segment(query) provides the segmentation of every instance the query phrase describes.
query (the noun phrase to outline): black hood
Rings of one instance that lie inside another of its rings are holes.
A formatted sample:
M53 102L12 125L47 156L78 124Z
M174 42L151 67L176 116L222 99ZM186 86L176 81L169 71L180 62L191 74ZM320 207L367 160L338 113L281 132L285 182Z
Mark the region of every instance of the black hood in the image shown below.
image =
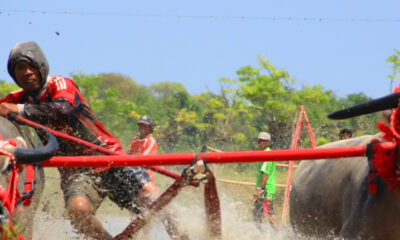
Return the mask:
M9 56L7 69L10 75L17 84L19 85L15 77L14 71L16 63L22 60L28 61L40 72L42 85L45 83L49 72L49 66L45 56L38 44L32 41L22 42L15 45L12 49Z

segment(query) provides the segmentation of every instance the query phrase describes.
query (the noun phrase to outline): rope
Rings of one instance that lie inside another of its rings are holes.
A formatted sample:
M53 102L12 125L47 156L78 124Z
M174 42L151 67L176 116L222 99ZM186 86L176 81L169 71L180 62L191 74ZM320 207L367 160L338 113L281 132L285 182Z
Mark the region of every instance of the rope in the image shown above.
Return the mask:
M0 154L6 156L10 159L11 165L11 172L8 185L7 190L0 186L0 199L2 203L2 207L5 206L9 213L9 228L11 236L2 236L6 239L12 239L25 240L20 235L14 232L13 227L13 223L12 216L15 208L18 207L17 201L21 199L21 196L17 188L19 176L18 170L14 156L4 149L5 147L10 144L14 146L17 144L15 140L9 140L11 141L5 140L0 146ZM6 234L3 228L1 228L1 233Z
M399 115L400 107L398 107L392 112L391 116L390 127L393 134L395 138L397 144L400 144L400 135L399 130L397 126L399 126Z

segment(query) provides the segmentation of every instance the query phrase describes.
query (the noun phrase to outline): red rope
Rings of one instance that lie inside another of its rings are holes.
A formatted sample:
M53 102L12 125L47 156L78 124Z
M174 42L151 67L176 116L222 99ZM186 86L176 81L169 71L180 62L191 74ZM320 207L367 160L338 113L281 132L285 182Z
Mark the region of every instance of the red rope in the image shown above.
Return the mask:
M396 162L399 162L398 155L396 148L393 149L388 152L383 149L379 146L373 160L376 167L376 176L380 177L383 181L388 186L389 190L394 190L400 194L399 174L396 168ZM383 137L382 137L385 141L394 142L398 145L400 144L399 121L399 117L400 107L396 108L391 114L390 127L387 127L383 121L378 123L377 128L383 133ZM375 194L377 191L370 191L371 194Z
M399 144L400 142L399 125L399 115L400 107L398 107L392 112L391 117L390 128L393 134L393 136L397 144Z

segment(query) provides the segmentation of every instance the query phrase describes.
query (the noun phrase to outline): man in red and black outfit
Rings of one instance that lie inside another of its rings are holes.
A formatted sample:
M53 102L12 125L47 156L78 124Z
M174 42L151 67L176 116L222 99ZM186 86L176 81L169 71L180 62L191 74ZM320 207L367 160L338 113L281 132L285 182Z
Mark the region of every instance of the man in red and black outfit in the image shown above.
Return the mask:
M8 61L8 71L12 78L22 89L11 93L0 101L0 116L6 116L11 113L16 113L31 120L38 122L49 127L114 151L123 154L121 144L115 137L106 130L102 124L95 119L75 84L71 79L60 76L48 77L49 68L46 58L39 46L34 42L23 42L15 45L11 51ZM111 239L111 235L103 228L101 223L95 216L95 212L106 196L119 206L134 212L140 212L142 208L153 202L160 195L159 191L143 168L137 167L128 167L124 168L112 168L96 174L89 168L60 168L61 182L66 207L70 215L72 223L80 231L87 235L97 239ZM58 155L92 155L97 154L78 144L59 138L59 148ZM178 234L177 238L186 238ZM171 223L166 215L166 222ZM176 235L176 231L171 234Z

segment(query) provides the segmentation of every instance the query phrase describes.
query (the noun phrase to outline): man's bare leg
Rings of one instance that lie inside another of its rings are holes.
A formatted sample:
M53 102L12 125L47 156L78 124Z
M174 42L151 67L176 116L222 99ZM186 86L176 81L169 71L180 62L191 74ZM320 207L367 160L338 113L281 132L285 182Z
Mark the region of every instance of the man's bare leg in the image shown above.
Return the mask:
M279 231L280 229L280 227L279 227L276 215L270 215L268 218L273 227L275 231Z
M112 239L112 237L103 227L101 223L95 216L93 207L87 198L81 197L74 197L69 199L67 209L68 209L72 224L75 227L81 232L87 236L93 237L95 239L104 240L108 239Z

